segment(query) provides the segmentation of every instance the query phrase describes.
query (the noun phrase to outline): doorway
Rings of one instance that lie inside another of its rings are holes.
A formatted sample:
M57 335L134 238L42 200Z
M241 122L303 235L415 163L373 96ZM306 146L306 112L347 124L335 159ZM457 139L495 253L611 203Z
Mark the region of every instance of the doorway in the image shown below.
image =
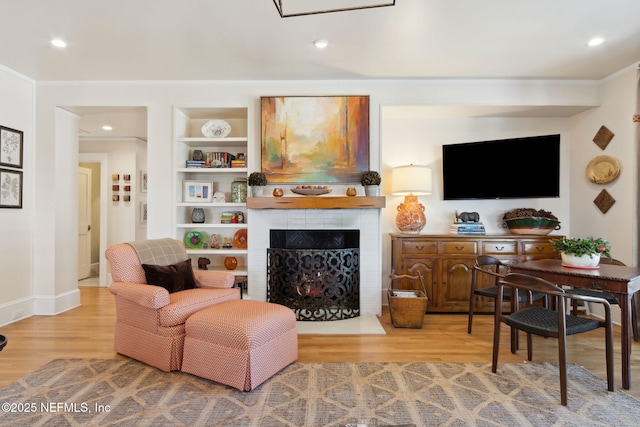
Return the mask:
M97 275L97 283L93 278L82 283L106 287L110 282L108 264L104 255L108 244L135 240L140 236L146 236L146 224L143 225L127 212L135 210L143 195L146 203L146 194L140 195L138 191L139 186L133 185L138 176L137 170L146 170L147 160L147 107L62 107L79 116L78 151L78 164L93 169L93 189L97 188L98 198L94 197L92 205L92 223L91 227L92 249L92 276ZM131 202L114 203L111 199L111 173L130 173L134 180L128 193Z

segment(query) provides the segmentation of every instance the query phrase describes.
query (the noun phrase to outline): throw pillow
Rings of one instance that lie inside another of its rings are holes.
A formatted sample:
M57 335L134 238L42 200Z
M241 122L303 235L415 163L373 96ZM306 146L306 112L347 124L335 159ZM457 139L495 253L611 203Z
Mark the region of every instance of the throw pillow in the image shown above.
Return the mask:
M171 265L162 266L158 265L142 264L146 277L146 282L151 285L160 286L168 290L169 293L195 288L195 280L190 258L185 261Z

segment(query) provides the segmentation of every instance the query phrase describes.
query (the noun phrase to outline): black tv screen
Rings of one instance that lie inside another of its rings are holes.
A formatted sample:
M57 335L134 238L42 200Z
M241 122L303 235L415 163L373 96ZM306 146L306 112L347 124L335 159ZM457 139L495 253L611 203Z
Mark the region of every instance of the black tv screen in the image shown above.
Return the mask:
M443 145L443 198L447 200L478 199L552 198L560 196L560 134L551 135Z

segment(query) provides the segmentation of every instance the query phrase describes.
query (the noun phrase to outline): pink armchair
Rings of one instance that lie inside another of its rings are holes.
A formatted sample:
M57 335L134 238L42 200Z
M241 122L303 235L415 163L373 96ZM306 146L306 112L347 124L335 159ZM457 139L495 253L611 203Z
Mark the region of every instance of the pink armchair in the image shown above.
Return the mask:
M190 315L204 308L221 303L240 299L239 289L233 288L234 276L230 273L205 270L194 270L196 288L171 293L163 287L147 284L144 270L137 251L130 243L110 245L105 254L110 263L113 282L110 286L110 292L116 296L116 317L114 348L117 352L167 372L181 369L183 348L185 333L185 322ZM187 260L187 255L181 242L170 239L150 241L162 250L164 246L178 248L176 256Z

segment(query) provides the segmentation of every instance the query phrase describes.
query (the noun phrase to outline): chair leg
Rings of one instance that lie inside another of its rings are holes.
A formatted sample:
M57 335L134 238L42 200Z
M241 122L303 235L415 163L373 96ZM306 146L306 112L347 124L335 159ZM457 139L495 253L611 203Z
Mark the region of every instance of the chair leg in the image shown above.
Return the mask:
M527 333L527 356L529 361L532 361L533 345L532 333Z
M500 340L500 326L501 322L498 318L494 318L494 337L493 344L492 367L492 372L496 374L497 368L498 359Z
M561 403L563 406L567 406L567 364L566 341L566 335L562 334L562 335L558 337L558 349L559 355L558 359L559 365L560 387Z
M474 295L472 291L469 302L468 326L468 334L472 334L472 326L473 318L475 307L475 302L476 298L475 293Z
M613 329L612 322L610 321L605 324L606 353L606 362L607 378L608 390L612 392L614 391L614 352L613 333Z

